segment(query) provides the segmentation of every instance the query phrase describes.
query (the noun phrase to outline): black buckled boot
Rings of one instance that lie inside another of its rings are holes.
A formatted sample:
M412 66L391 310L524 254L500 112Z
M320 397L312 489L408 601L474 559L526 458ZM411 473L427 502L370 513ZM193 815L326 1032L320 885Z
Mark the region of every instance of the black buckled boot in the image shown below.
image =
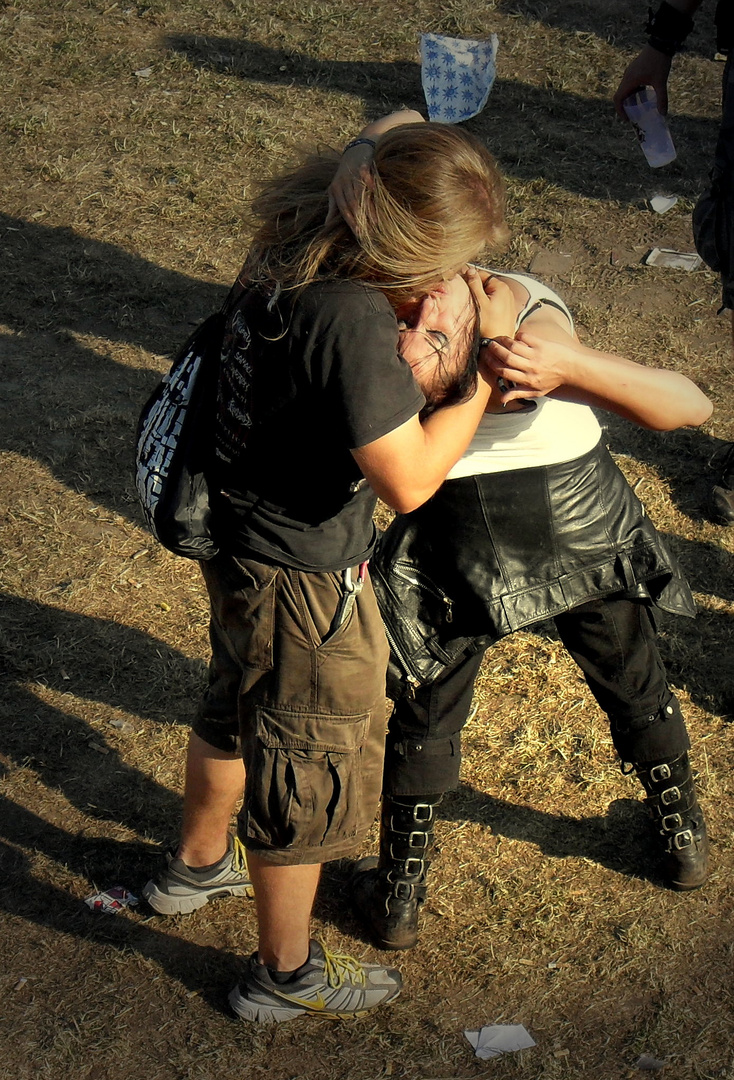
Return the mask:
M734 523L734 443L730 443L725 449L721 459L718 480L709 493L708 504L708 511L712 521L718 524L727 525Z
M708 873L708 843L704 818L697 800L688 754L685 752L673 760L632 765L648 796L646 802L658 829L664 851L664 870L667 883L674 889L684 891L698 888L705 883Z
M432 843L436 809L441 797L383 797L381 817L380 854L376 867L374 858L360 860L357 864L353 881L353 901L356 912L380 948L396 950L412 948L417 943L419 909L425 899L427 874L430 863L428 856Z

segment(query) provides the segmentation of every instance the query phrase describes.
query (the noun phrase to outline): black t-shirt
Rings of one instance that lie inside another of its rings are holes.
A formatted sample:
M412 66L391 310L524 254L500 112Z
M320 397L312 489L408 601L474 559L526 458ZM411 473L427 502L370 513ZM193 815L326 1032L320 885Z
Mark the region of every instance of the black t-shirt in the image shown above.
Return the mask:
M306 570L334 570L357 564L369 556L374 540L372 516L376 500L349 451L381 438L419 412L425 402L407 364L397 356L398 334L394 313L382 293L352 281L315 282L296 293L285 292L275 299L254 288L243 293L229 319L223 348L215 439L219 484L225 494L214 528L224 550Z

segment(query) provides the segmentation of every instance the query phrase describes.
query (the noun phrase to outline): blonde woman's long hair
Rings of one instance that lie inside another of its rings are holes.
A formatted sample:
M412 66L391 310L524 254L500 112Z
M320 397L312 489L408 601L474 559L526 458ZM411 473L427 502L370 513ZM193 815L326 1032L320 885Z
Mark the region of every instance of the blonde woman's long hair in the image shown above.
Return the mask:
M241 278L241 283L295 289L326 278L350 278L375 286L386 294L394 306L425 293L456 273L465 263L479 260L505 244L509 233L504 221L505 187L493 158L480 141L457 128L432 122L399 126L379 138L374 157L374 186L364 192L357 214L358 240L340 216L327 225L328 189L340 161L337 152L327 151L307 157L301 165L267 182L251 206L256 232Z

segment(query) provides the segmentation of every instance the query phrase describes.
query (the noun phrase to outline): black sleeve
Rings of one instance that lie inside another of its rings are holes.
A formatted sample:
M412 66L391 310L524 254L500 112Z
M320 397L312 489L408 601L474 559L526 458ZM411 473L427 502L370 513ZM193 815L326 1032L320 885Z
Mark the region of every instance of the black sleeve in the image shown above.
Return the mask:
M351 449L365 446L394 430L420 411L425 401L407 363L398 356L398 329L394 313L381 293L353 284L351 288L335 289L322 295L318 323L318 333L314 336L311 369L316 372L333 406L335 422L341 425L346 445Z

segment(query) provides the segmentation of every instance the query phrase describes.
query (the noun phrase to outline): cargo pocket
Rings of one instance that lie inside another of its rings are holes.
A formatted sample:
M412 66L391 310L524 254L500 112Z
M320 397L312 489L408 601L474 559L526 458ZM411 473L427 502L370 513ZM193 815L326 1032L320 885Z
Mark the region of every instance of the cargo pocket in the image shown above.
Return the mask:
M248 772L246 814L248 838L272 848L285 849L330 846L343 839L356 836L359 824L362 793L360 752L368 730L369 714L354 716L324 716L259 707L251 755L247 763Z
M280 571L278 567L252 560L244 560L223 556L201 565L210 596L212 619L217 624L217 631L240 668L267 671L273 667L273 648L276 590L276 579Z

